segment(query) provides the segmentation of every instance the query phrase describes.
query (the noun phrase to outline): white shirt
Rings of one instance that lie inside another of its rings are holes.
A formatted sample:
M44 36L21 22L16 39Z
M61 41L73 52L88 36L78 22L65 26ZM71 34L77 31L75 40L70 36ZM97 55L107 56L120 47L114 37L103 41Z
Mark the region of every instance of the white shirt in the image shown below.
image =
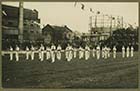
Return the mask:
M89 51L91 49L87 46L86 45L85 50Z
M131 47L131 51L134 51L134 49L135 48Z
M127 47L127 51L131 50L129 49L131 48Z
M61 46L58 46L57 49L59 51L62 49Z
M29 49L30 48L26 47L26 51L29 51Z
M113 47L113 51L116 51L117 50L116 47Z
M10 51L13 51L13 49L14 48L10 47Z
M123 45L122 50L123 51L125 51L125 47Z
M97 48L98 52L100 50L100 46L97 46L96 50Z
M54 51L56 48L55 44L54 46L53 44L51 47L51 51L52 49Z
M35 50L34 47L31 47L31 50L34 51Z
M19 47L16 47L16 51L19 51Z

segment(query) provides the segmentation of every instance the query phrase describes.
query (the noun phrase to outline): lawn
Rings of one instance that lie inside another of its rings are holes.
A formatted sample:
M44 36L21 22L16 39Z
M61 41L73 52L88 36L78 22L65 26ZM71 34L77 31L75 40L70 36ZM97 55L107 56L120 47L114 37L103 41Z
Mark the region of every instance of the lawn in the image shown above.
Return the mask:
M4 55L2 58L2 84L4 88L137 88L138 86L138 52L135 52L134 57L132 58L122 58L120 53L117 53L117 57L118 58L114 59L111 57L107 59L102 59L98 60L95 58L90 57L90 59L86 61L87 60L82 59L80 60L76 58L69 62L68 63L64 57L64 53L62 56L62 60L56 60L56 62L55 63L51 63L49 59L48 61L45 60L42 62L38 60L38 55L35 56L35 60L33 61L29 60L25 60L25 55L20 55L20 61L18 62L14 61L10 61L8 55Z

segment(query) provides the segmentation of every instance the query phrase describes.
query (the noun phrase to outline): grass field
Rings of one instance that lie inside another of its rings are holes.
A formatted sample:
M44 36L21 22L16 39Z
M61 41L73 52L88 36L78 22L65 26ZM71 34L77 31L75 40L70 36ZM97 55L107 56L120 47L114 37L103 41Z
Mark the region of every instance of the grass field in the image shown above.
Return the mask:
M57 59L55 63L51 63L50 60L41 62L38 60L38 56L36 54L36 60L32 61L31 60L27 61L25 60L25 56L21 55L20 57L20 61L18 62L13 61L9 61L9 56L7 55L3 56L2 59L2 83L4 88L137 88L138 86L138 52L135 52L134 57L132 58L122 58L120 53L117 53L117 57L118 58L114 59L112 57L105 60L103 59L98 60L92 57L88 60L87 61L83 59L82 60L76 59L71 60L73 61L67 62L65 58L64 60L64 54L63 56L63 60L59 61Z

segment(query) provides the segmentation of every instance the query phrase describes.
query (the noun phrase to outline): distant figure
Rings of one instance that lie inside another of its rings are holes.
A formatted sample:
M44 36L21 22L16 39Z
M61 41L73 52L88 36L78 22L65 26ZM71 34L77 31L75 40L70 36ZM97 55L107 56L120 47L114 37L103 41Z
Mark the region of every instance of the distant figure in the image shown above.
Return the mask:
M77 55L77 49L75 48L73 48L73 55L75 59Z
M107 59L108 57L108 50L106 46L105 45L104 52L104 58Z
M34 60L34 53L35 49L33 45L31 45L31 60Z
M41 57L40 56L41 59L39 60L43 61L44 59L44 51L45 49L42 43L40 49L41 53L40 55Z
M122 56L124 59L125 55L125 47L123 45L122 50Z
M71 45L70 47L69 43L66 49L67 54L66 55L67 61L71 61L73 56L72 51L73 49Z
M11 45L10 48L10 60L13 60L13 49Z
M52 63L56 62L55 61L55 54L56 46L53 44L52 43L51 50L51 55Z
M116 58L116 52L117 50L115 45L113 48L113 58Z
M15 55L16 61L19 61L19 48L16 44L16 51Z
M129 52L130 50L129 45L126 50L126 57L129 57Z
M86 45L85 48L85 60L88 60L90 56L90 49L88 45Z
M57 50L57 59L60 60L61 58L61 51L62 49L60 45L58 45Z
M67 46L65 50L65 58L68 59L69 47Z
M94 47L92 50L93 57L95 57L96 51L96 49Z
M29 49L27 45L26 48L26 60L29 60Z
M38 50L39 61L40 59L41 61L41 46ZM42 44L41 43L41 45L42 45Z
M51 55L50 52L51 50L47 45L46 50L46 60L50 59Z
M106 48L102 47L101 54L102 54L102 58L106 57L105 56L105 49Z
M79 50L79 59L82 59L84 56L84 50L80 45Z
M96 51L97 59L100 59L100 48L99 44L96 48Z
M134 55L134 49L132 45L131 47L131 57L135 56Z
M107 54L109 58L110 56L110 52L111 50L108 46L107 50Z

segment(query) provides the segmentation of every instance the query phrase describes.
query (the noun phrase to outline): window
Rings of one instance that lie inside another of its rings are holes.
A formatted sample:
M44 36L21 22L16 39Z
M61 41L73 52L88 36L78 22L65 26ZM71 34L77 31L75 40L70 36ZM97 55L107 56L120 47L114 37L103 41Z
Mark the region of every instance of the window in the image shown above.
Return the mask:
M13 23L9 21L8 24L8 25L12 26L10 25L13 25Z

